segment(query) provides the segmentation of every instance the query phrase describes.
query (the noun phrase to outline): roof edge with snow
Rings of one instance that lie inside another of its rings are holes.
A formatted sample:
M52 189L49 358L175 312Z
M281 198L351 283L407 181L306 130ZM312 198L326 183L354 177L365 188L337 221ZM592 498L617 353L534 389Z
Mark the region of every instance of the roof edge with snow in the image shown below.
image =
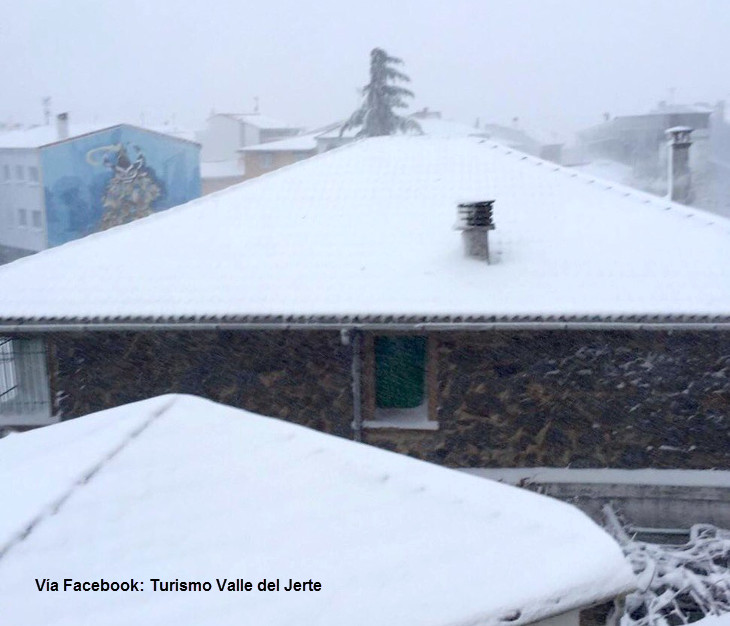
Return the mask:
M445 332L450 331L533 330L699 330L730 331L730 315L717 316L689 315L645 315L567 316L535 315L501 316L451 315L383 315L318 315L312 316L290 315L213 315L165 317L146 316L45 318L39 317L0 319L0 332L55 332L80 330L113 331L138 330L246 330L284 329L311 330L400 330Z

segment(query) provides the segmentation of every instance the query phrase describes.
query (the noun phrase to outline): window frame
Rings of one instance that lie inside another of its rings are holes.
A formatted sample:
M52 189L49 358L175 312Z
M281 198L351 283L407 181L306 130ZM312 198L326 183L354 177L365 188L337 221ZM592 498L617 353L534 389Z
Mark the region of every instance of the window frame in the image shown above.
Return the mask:
M45 339L38 337L23 337L2 335L0 339L0 427L27 426L45 425L53 422L49 372Z
M362 405L363 429L387 429L417 431L434 431L439 429L438 412L438 388L437 337L432 333L392 332L366 333L363 338L363 367L362 386L363 400ZM391 419L384 413L388 409L379 409L376 402L376 379L375 338L382 336L418 336L426 338L426 350L424 368L424 404L413 409L397 409L403 412L412 412L413 420L396 421Z

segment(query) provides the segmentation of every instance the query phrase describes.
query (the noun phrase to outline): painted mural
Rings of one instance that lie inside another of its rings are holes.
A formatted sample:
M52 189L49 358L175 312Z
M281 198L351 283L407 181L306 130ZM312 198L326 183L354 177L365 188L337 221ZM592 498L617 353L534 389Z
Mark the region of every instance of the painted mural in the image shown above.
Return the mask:
M124 125L43 148L42 160L48 239L49 246L53 246L170 208L200 196L199 145L129 126Z

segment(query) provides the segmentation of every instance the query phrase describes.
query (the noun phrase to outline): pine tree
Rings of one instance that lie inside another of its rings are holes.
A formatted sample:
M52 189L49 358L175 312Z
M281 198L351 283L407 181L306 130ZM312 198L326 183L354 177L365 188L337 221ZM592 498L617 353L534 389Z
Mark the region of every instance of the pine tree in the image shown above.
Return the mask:
M370 81L362 90L364 101L360 108L354 112L346 123L341 127L340 135L350 128L362 127L355 137L370 137L391 135L398 131L405 132L411 131L422 133L420 126L414 119L398 116L393 109L408 107L403 98L412 98L414 94L410 90L395 84L397 82L411 82L408 76L393 67L404 63L400 58L390 56L381 48L374 48L371 52Z

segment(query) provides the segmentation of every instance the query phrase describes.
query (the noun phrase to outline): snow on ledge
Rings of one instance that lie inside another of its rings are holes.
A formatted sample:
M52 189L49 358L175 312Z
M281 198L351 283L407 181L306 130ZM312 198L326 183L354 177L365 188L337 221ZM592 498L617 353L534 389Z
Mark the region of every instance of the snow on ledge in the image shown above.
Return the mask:
M540 483L612 484L690 487L722 487L730 489L730 471L718 470L641 469L633 470L602 468L582 469L537 467L539 468L461 468L462 472L514 485L527 482Z
M427 403L424 403L416 408L376 409L374 420L365 420L362 427L375 429L382 428L417 430L429 430L434 431L439 429L439 424L436 420L429 420Z

